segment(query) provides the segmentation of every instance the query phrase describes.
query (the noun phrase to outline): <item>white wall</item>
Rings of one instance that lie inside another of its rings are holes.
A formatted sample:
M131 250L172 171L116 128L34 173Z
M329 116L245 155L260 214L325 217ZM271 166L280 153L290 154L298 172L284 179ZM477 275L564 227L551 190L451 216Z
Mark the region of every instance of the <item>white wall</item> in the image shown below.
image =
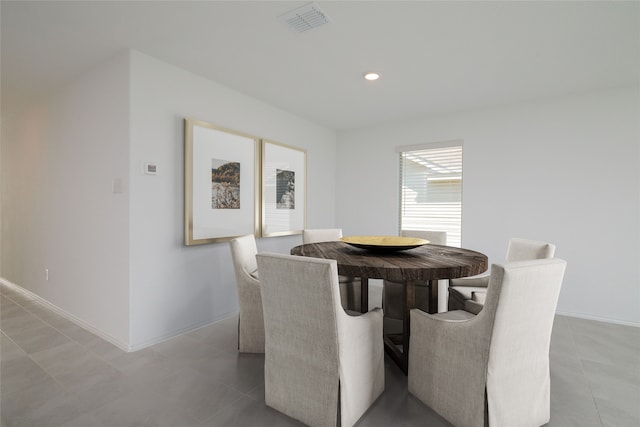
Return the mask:
M395 234L398 230L398 161L394 149L399 146L459 139L464 139L463 246L485 252L492 262L501 262L504 256L508 239L513 236L553 242L557 245L557 256L568 260L568 267L557 310L562 313L599 319L640 324L640 99L638 87L626 87L605 91L471 112L447 115L339 133L336 206L336 223L352 234Z
M128 300L129 278L128 216L129 202L125 191L129 173L128 158L128 101L129 61L127 55L112 61L18 117L2 122L2 210L2 274L4 278L38 295L116 342L127 343L129 332ZM124 184L124 193L112 194L112 180L120 178ZM45 280L45 268L49 268L49 281Z
M138 52L126 52L48 99L42 106L2 124L2 277L43 298L74 319L124 348L137 349L237 312L237 297L228 243L187 247L183 246L183 119L187 116L306 149L307 153L307 224L311 227L334 227L336 133ZM258 240L258 249L285 253L302 242L299 235ZM157 176L143 175L145 160L158 163ZM121 179L122 193L112 194L112 180ZM50 280L45 282L44 268L49 268Z
M131 145L130 149L131 203L131 344L136 347L227 316L237 311L237 296L228 243L183 247L183 118L188 117L206 121L228 128L306 149L307 161L308 226L319 227L334 226L335 167L336 140L335 133L190 73L136 52L131 53ZM300 236L258 239L258 249L288 253L291 247L302 243ZM143 175L142 170L143 162L158 162L157 176Z

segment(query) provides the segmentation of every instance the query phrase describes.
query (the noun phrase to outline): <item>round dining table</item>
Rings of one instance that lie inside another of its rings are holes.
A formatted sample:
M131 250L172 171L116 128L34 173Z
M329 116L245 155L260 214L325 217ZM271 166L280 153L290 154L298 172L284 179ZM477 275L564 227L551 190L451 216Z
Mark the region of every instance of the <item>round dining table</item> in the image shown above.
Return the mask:
M427 244L406 250L390 252L359 248L341 241L304 244L293 248L289 252L294 255L337 260L338 275L361 278L361 311L366 312L368 308L368 279L382 279L404 284L403 289L403 304L402 335L400 343L388 336L384 336L385 350L406 374L408 369L408 356L410 328L410 310L415 307L415 287L417 282L426 282L430 283L429 298L430 312L437 312L437 280L470 276L482 273L488 269L488 259L486 255L472 250L447 246Z

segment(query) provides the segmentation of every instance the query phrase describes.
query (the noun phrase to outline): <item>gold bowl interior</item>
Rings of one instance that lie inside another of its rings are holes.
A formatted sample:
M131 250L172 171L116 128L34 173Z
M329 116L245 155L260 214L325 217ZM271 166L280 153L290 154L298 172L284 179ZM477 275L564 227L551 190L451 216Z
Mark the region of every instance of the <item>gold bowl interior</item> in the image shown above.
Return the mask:
M394 251L405 250L428 244L429 240L411 237L389 236L350 236L341 238L342 241L355 247L375 251Z

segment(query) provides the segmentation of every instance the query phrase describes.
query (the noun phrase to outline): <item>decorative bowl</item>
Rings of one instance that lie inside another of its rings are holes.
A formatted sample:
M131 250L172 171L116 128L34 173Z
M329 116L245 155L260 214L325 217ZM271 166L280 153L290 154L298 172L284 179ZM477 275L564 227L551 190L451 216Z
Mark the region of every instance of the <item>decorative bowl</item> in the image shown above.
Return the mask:
M350 236L346 237L342 237L340 240L352 246L374 252L393 252L406 250L415 248L429 243L429 240L411 237L389 236Z

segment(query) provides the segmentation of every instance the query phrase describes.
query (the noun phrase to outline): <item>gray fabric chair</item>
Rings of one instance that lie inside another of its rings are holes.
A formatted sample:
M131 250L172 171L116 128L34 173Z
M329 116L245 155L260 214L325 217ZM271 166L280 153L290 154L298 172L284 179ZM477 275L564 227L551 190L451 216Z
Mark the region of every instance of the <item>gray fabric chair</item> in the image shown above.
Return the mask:
M340 302L336 261L271 253L257 254L257 261L260 272L266 336L265 359L265 401L267 405L310 426L352 426L384 390L384 354L382 332L382 310L378 308L357 316L351 316L344 311Z
M342 229L338 228L328 228L324 229L304 229L302 233L303 244L322 242L335 241L339 241L342 236Z
M361 282L359 278L343 276L339 275L339 285L342 305L344 309L358 312L367 310L360 310L361 306ZM339 241L342 236L342 229L338 228L331 228L327 229L305 229L302 234L303 244L323 242L334 241Z
M465 305L464 310L470 313L477 315L482 309L484 305L486 298L486 291L475 291L471 293L471 299L466 301L465 300Z
M483 293L485 293L489 282L489 273L484 273L480 275L453 279L449 280L448 310L466 310L472 313L477 314L482 308ZM549 243L517 238L512 238L509 242L506 257L506 262L552 258L555 252L555 245Z
M254 235L246 235L230 240L230 246L237 286L239 305L238 350L242 353L264 353L264 324L260 284L256 260L257 248Z
M460 310L431 315L416 309L411 311L411 329L408 380L408 391L457 427L536 427L548 423L550 416L550 394L549 349L554 316L566 265L565 261L556 258L515 262L492 266L484 308L477 316Z
M384 315L386 319L402 320L402 300L403 284L386 280L383 283L383 307ZM443 245L447 245L447 236L446 232L440 231L414 230L401 230L401 236L406 237L414 237L429 240L430 244ZM419 282L416 284L415 295L416 307L426 312L430 311L429 310L428 304L429 298L430 287L428 282ZM433 311L438 311L435 307Z

